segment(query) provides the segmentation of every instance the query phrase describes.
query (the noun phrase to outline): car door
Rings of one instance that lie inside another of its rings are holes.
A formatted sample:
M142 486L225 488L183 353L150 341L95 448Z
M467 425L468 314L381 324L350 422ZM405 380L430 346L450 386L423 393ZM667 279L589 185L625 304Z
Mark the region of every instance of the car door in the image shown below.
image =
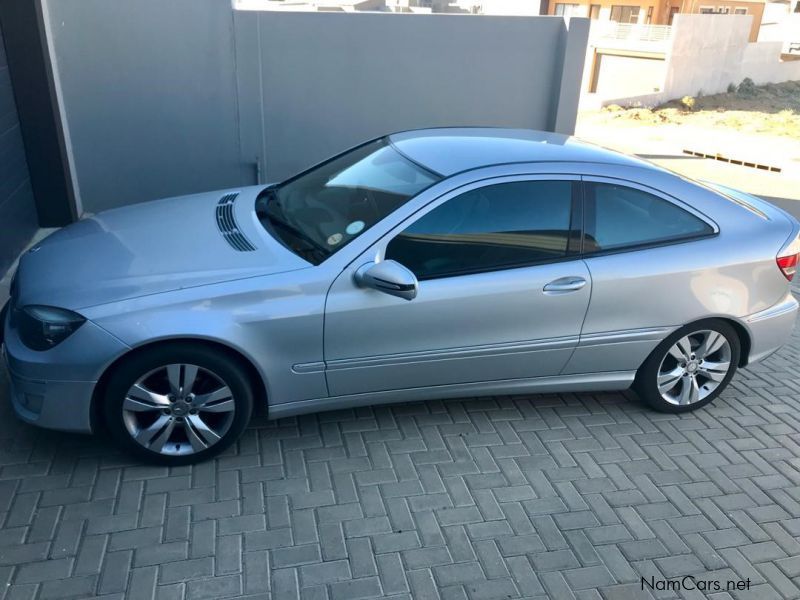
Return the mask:
M329 393L333 396L415 388L558 375L566 363L577 343L591 293L591 280L585 264L578 257L580 233L580 178L560 175L498 178L470 184L439 198L396 227L345 269L332 285L326 302L324 352ZM410 301L356 285L354 275L367 262L393 259L413 271L418 280L418 295Z
M714 240L719 228L709 218L676 198L642 184L610 177L586 176L584 180L584 237L582 254L592 277L592 299L584 323L579 346L562 373L566 374L635 371L660 341L676 327L723 310L728 298L712 291L720 278L729 278L724 272L708 270L708 257L719 251Z

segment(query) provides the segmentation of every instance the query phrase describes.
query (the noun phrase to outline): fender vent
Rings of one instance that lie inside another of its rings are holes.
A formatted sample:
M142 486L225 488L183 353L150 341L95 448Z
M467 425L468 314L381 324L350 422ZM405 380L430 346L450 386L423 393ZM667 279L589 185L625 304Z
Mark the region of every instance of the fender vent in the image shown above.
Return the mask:
M223 196L220 200L216 209L216 218L219 229L226 241L236 250L241 252L252 251L256 250L255 246L242 234L235 220L233 208L239 193L231 193Z

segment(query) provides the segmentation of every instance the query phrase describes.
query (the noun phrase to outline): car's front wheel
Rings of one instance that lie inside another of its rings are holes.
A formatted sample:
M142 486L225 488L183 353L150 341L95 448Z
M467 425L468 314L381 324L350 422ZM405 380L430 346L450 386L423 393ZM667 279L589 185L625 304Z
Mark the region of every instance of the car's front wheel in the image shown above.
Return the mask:
M741 346L737 333L731 325L719 319L710 319L680 328L657 346L638 371L634 388L642 399L655 409L663 412L678 413L697 409L713 401L727 386L735 373L740 358Z
M218 454L238 438L249 422L253 406L253 394L246 371L234 357L206 346L179 343L159 346L136 353L117 367L109 379L104 398L104 416L110 434L123 448L146 460L168 465L179 465L197 462Z

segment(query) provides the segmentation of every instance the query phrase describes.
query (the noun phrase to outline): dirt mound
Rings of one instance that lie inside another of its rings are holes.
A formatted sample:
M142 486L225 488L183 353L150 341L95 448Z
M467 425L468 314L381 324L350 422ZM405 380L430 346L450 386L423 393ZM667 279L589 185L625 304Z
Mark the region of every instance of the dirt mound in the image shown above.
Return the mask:
M731 85L731 92L706 96L700 95L674 100L652 109L640 107L623 108L619 106L609 106L598 112L580 116L595 121L651 125L664 124L687 124L705 127L718 127L745 132L784 136L800 139L800 81L755 86L747 80L737 87Z

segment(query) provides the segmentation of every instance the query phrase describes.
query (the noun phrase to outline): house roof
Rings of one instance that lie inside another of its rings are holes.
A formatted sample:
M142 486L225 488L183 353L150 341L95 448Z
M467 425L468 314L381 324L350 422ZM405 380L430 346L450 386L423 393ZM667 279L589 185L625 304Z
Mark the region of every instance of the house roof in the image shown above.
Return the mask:
M399 151L412 160L444 176L468 170L500 164L531 162L586 162L622 165L651 166L644 161L588 143L566 135L522 129L480 128L437 128L402 132L390 135L389 140Z

